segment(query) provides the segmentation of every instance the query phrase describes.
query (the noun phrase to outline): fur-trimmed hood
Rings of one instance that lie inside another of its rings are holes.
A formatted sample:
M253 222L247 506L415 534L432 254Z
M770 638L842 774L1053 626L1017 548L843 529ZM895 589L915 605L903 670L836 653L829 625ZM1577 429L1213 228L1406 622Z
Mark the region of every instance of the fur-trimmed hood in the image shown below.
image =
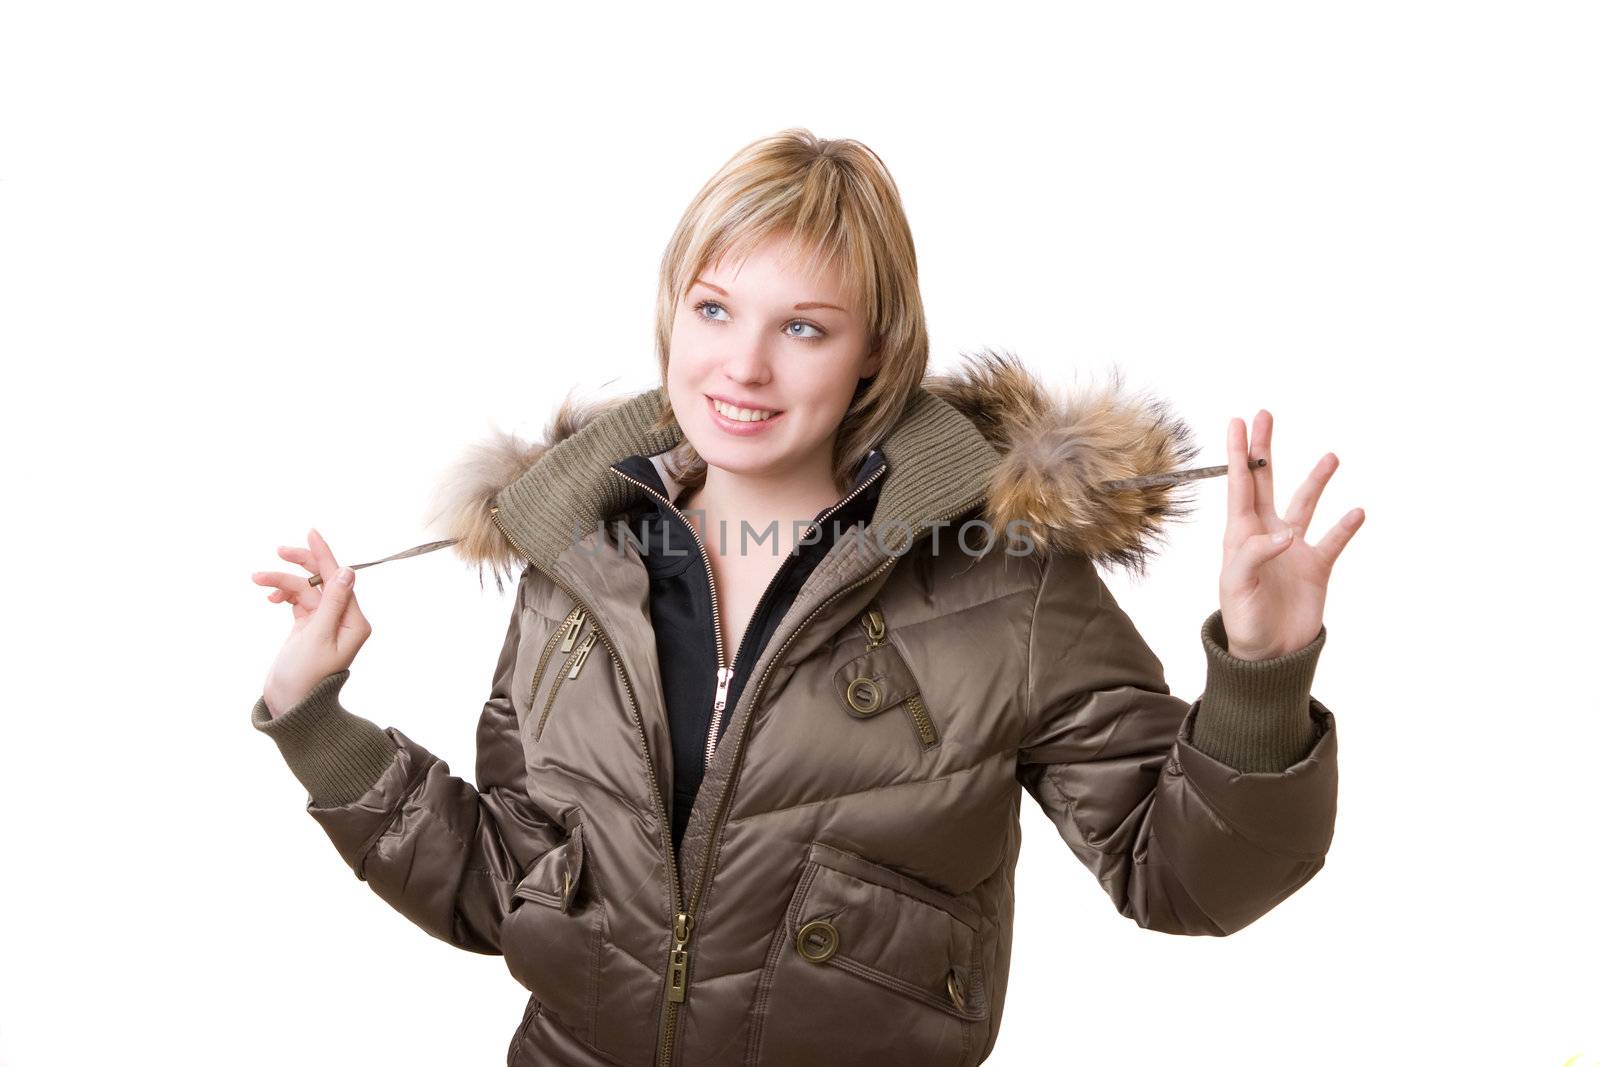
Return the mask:
M963 444L988 455L981 457L983 517L999 532L1015 519L1026 523L1032 537L1052 551L1077 551L1104 565L1120 565L1140 573L1164 540L1163 525L1193 511L1186 481L1108 489L1104 483L1176 471L1198 455L1192 429L1163 402L1147 394L1129 395L1117 370L1106 384L1065 392L1040 383L1013 354L985 350L965 357L954 371L926 376L901 422L964 419L975 432ZM642 435L635 417L626 431L614 432L607 422L628 422L624 415L655 390L596 401L563 400L536 442L497 429L470 449L449 469L437 490L429 522L447 538L404 554L451 545L466 562L510 576L528 556L508 539L500 505L511 491L521 501L545 501L574 492L572 463L553 463L555 456L585 436L620 452L654 454L681 439L681 433ZM897 463L937 464L938 457L890 452L891 479ZM607 497L584 513L599 518L619 500ZM579 468L586 480L604 482L603 468Z

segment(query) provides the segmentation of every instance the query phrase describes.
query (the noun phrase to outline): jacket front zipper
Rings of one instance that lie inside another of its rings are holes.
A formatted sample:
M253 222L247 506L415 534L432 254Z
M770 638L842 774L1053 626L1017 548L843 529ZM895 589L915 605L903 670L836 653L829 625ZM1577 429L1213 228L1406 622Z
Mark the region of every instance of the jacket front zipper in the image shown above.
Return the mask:
M710 592L713 627L717 663L715 692L705 748L703 769L708 771L717 746L730 683L735 671L735 665L751 636L748 625L733 660L724 662L724 643L716 584L708 551L699 533L672 501L646 483L610 466L611 472L640 488L672 511L689 531L699 549ZM801 541L816 527L874 483L887 467L880 465L866 480L812 521ZM789 566L797 557L797 549L793 549L767 584L751 616L752 620L759 618L763 608Z
M705 849L689 899L686 915L691 925L696 922L730 800L738 781L749 733L747 728L736 739L733 761L716 803ZM831 594L806 615L779 647L757 679L750 698L750 715L754 714L772 671L793 643L818 616L845 594L875 579L893 566L900 557L891 555L867 574ZM928 528L965 513L982 497L968 501L960 507L930 520ZM672 1015L664 1044L669 1048L674 1041L677 1018L676 1005L668 1000ZM657 1067L672 1067L669 1059L658 1062Z
M689 530L699 550L710 592L713 629L717 660L716 687L707 739L704 767L708 771L716 747L721 721L726 705L729 684L734 672L734 662L724 662L724 644L715 579L707 549L698 532L671 500L649 485L611 466L608 470L638 487L671 510ZM668 970L661 1045L658 1051L657 1067L668 1067L672 1063L679 1009L687 994L690 953L687 944L695 922L696 903L675 916ZM886 467L881 464L867 479L814 520L807 533L857 496L881 476ZM779 579L798 554L792 550L763 591L751 618L758 618ZM741 653L750 636L748 626L738 649Z

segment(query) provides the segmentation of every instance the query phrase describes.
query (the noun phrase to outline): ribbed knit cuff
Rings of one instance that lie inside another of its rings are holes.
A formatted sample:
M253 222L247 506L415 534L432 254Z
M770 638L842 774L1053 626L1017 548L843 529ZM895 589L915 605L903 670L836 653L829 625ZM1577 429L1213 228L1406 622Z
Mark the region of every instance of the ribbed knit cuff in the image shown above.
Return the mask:
M1310 714L1310 690L1315 667L1326 638L1325 624L1311 642L1299 649L1271 659L1250 662L1227 653L1227 640L1220 609L1208 616L1200 630L1207 661L1207 682L1193 724L1191 741L1196 748L1240 772L1279 772L1304 758L1317 738L1316 725Z
M262 697L256 702L251 715L252 726L273 739L292 772L307 790L317 807L339 806L359 798L373 786L394 758L398 747L383 728L342 708L338 694L350 675L347 668L321 679L303 699L274 719Z

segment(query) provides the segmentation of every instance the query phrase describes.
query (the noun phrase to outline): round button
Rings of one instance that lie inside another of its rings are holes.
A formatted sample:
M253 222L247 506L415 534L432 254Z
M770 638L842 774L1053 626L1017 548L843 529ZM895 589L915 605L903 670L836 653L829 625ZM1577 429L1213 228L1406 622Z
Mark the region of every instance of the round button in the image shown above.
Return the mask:
M859 715L866 715L875 712L880 707L883 697L882 688L875 679L868 677L858 677L850 681L846 688L846 697L852 710Z
M947 990L952 1002L958 1010L966 1011L966 993L963 980L957 970L951 969L947 976Z
M831 957L837 949L839 939L837 929L828 920L814 920L803 925L798 933L796 941L797 950L807 960L814 963L822 963Z

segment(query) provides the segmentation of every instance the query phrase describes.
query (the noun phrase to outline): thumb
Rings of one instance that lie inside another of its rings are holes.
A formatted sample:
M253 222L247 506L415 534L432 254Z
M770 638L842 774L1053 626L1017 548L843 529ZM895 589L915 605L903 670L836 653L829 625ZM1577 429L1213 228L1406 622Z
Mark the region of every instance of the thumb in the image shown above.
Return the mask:
M341 620L351 600L354 577L354 571L348 567L341 567L331 581L324 583L324 591L315 610L312 621L312 627L318 634L331 640L335 636Z
M1257 534L1251 537L1240 547L1238 560L1243 574L1252 575L1263 565L1284 552L1294 544L1297 530L1291 526L1286 526L1278 530ZM1283 541L1276 541L1275 538L1284 534Z

